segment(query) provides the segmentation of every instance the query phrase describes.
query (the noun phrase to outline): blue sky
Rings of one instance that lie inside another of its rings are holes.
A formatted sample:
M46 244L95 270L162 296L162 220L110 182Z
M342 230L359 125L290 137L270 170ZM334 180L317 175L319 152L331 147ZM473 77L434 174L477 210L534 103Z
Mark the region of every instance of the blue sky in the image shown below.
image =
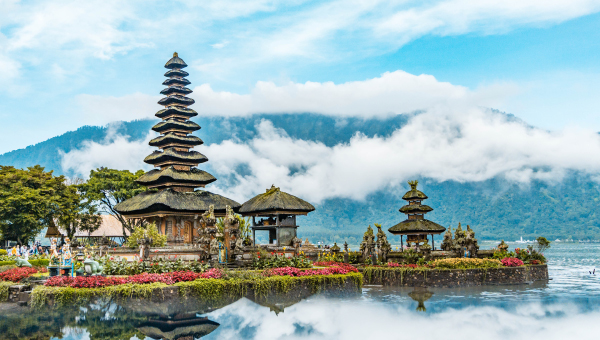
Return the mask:
M422 1L273 1L261 0L206 2L196 5L179 2L141 1L24 1L0 0L0 94L0 153L21 148L87 124L102 125L117 119L128 120L152 116L159 108L155 103L163 78L164 64L175 50L188 63L192 87L198 95L195 109L203 114L243 115L261 111L278 112L310 110L333 115L377 116L383 114L401 114L433 99L443 101L465 91L468 98L477 97L473 104L511 112L531 124L545 129L559 130L572 125L600 131L600 13L600 1L571 0L567 1L481 1L459 0ZM329 81L337 86L349 82L365 82L393 71L403 71L411 75L431 75L435 81L421 88L421 102L393 104L376 109L378 104L392 99L396 94L383 88L360 104L361 110L345 109L342 96L339 105L322 100ZM320 83L320 87L302 97L292 97L299 86L307 82ZM255 98L257 92L274 97L283 92L284 103ZM198 98L205 98L207 110L203 113ZM317 104L308 107L293 101L313 101ZM193 87L204 84L205 93ZM251 99L238 100L240 95L249 95ZM221 110L224 101L232 106Z

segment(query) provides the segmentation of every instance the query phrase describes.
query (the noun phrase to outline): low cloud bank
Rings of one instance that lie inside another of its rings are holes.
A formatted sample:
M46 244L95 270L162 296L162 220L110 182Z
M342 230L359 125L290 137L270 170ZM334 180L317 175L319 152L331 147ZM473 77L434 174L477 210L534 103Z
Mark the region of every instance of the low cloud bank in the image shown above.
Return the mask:
M600 172L600 138L595 131L577 128L567 128L557 132L551 132L527 126L522 122L501 114L477 108L472 108L461 112L433 110L415 116L410 122L387 137L356 135L348 142L329 147L322 143L291 138L282 130L275 128L268 119L258 123L256 137L246 142L231 140L196 148L210 159L209 163L216 176L226 178L211 185L210 190L244 201L274 184L294 194L316 203L328 198L339 197L361 200L373 192L413 179L426 177L438 181L452 180L462 182L482 181L500 176L512 181L526 183L533 179L559 182L568 170L583 171L594 175ZM147 166L141 160L153 150L147 145L148 137L143 141L129 141L123 136L114 136L101 143L88 142L83 148L66 153L63 157L63 167L85 176L92 167L105 166L135 170Z

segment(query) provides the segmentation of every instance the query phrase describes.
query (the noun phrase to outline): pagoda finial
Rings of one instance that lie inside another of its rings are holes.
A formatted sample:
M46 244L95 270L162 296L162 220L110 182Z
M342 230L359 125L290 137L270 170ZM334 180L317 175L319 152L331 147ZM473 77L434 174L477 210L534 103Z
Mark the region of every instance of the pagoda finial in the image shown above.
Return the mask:
M419 180L416 180L412 181L408 181L409 186L410 184L411 190L415 190L417 189L418 181Z
M173 55L173 57L178 57L178 53L176 52L174 52Z

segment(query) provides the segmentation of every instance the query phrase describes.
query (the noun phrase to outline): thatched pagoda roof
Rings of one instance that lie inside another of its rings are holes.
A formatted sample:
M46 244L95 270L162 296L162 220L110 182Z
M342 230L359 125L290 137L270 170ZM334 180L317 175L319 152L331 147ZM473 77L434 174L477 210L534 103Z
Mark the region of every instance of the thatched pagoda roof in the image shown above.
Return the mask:
M413 213L426 213L434 210L430 207L426 205L416 204L410 204L404 206L399 209L399 211L406 214Z
M444 232L446 228L434 222L430 221L426 219L414 219L408 220L408 219L388 229L389 232L395 235L418 234L438 234Z
M190 121L179 121L173 118L168 118L168 119L160 122L153 126L152 130L160 133L167 130L172 129L191 132L196 131L202 129L199 125L194 122Z
M161 147L170 144L174 144L186 145L191 147L203 144L203 141L199 137L191 135L182 136L171 132L165 134L155 138L150 141L149 144L151 146Z
M417 189L418 181L408 181L409 185L411 186L411 190L405 193L402 199L406 200L421 199L423 200L428 198L424 193L418 190Z
M180 57L179 59L177 52L174 52L173 57L168 61L167 62L164 67L170 69L180 69L184 68L188 66Z
M189 73L183 70L179 69L171 69L164 74L165 77L185 77L189 76Z
M236 212L241 205L238 202L217 194L202 190L198 190L190 192L181 192L170 189L165 189L158 191L149 191L141 193L136 196L116 205L115 209L124 216L146 214L157 212L203 213L208 210L210 205L214 205L214 211L218 214L225 214L227 204Z
M167 106L168 105L172 104L183 105L191 105L195 103L195 100L191 98L180 95L172 95L167 97L161 98L158 102L158 104Z
M169 86L176 85L185 86L190 84L192 83L188 80L184 78L170 78L163 81L162 85Z
M136 328L145 335L151 338L173 340L184 338L192 338L194 339L204 337L211 333L220 326L220 324L204 317L199 317L191 319L184 319L162 320L159 319L149 320Z
M278 211L305 214L315 210L314 206L307 202L297 197L282 191L273 185L270 189L267 189L265 193L256 196L244 203L240 209L240 213L243 215L249 215L268 212L276 212Z
M189 152L178 151L171 149L166 149L163 151L155 151L144 159L144 162L151 164L157 164L170 161L186 163L193 163L197 164L202 163L208 161L207 157L200 153L196 151L187 151Z
M176 115L188 118L193 117L198 115L198 113L194 110L186 107L174 106L170 106L166 108L158 111L155 115L155 116L159 118L163 118L167 117L171 115Z
M180 86L172 86L161 90L161 92L160 93L164 95L170 95L176 93L178 94L185 95L189 94L193 92L192 90L186 87Z
M137 183L146 186L153 186L168 183L196 184L205 185L216 181L216 178L207 172L193 167L190 171L177 170L172 166L162 169L154 169L146 173L136 180Z
M49 226L47 229L46 233L44 237L47 238L56 238L61 237L63 236L55 224L53 220L52 219Z

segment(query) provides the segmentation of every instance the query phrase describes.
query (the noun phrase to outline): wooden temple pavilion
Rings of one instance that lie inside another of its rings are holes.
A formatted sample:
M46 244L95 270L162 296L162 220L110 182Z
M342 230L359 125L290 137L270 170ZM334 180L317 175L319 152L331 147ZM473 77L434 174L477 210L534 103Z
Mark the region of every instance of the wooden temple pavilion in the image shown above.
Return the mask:
M425 214L433 210L433 208L421 204L422 201L428 198L425 194L417 189L418 181L408 181L411 188L401 199L408 201L408 205L404 206L398 210L407 215L407 219L388 229L388 231L392 234L401 236L401 244L403 248L403 236L407 234L407 244L415 243L418 244L427 241L427 236L431 235L432 248L435 250L433 235L443 233L447 228L424 218Z
M242 205L239 211L242 216L252 216L252 223L253 239L256 240L255 235L257 231L265 230L269 232L269 244L274 244L278 246L288 246L292 245L292 239L297 236L297 230L298 226L296 220L297 215L306 215L310 212L315 210L314 206L307 202L297 197L282 191L273 185L270 189L267 189L265 193L257 195L246 202ZM262 217L257 221L256 217Z
M190 75L182 69L188 66L175 52L172 57L164 66L169 70L164 74L168 78L162 84L168 87L160 92L166 96L157 102L165 107L154 115L163 120L151 128L162 135L150 141L149 145L159 148L143 160L157 168L139 177L137 182L147 187L149 190L116 205L115 209L128 219L142 219L150 223L155 222L161 233L166 235L169 242L192 243L197 236L198 218L213 205L215 216L225 216L226 206L230 206L235 212L241 206L238 202L211 192L197 189L215 181L216 177L195 167L207 161L207 157L196 151L192 151L193 147L203 144L202 139L190 134L200 129L199 125L189 120L198 113L188 107L196 101L186 96L193 91L186 87L191 82L184 77Z

